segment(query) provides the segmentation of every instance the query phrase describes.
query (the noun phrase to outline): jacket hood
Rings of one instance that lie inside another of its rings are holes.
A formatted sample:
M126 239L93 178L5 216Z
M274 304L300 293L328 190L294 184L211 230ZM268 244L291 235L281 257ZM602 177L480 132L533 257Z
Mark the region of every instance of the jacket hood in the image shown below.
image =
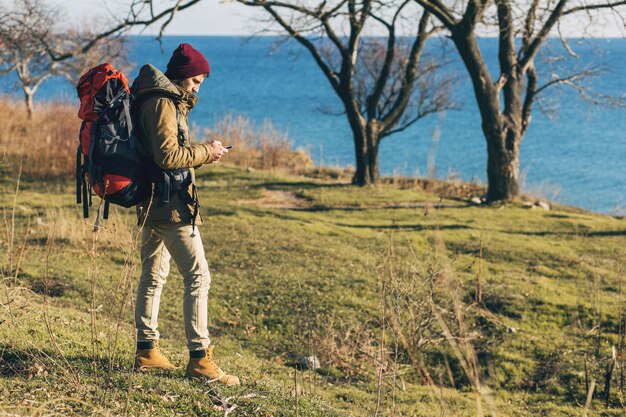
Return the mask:
M131 92L137 96L154 92L161 92L174 98L179 101L188 105L190 109L194 107L198 99L197 96L190 94L175 84L158 69L152 65L146 64L141 68L137 77L133 82L131 88Z

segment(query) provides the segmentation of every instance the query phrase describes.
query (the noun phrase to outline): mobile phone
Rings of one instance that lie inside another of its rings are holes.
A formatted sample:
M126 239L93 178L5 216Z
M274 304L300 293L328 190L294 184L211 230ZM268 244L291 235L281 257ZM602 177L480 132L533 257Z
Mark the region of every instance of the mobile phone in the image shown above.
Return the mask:
M225 149L231 149L235 146L232 145L228 145L230 146L226 146Z

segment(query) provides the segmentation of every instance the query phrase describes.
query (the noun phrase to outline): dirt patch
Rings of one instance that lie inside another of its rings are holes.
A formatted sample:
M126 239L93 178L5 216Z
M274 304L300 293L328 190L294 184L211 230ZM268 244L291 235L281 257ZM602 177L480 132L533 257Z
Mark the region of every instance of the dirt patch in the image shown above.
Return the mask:
M294 210L299 210L328 211L335 210L352 211L375 210L402 209L423 209L427 210L432 209L458 207L462 207L465 205L447 203L427 202L400 202L400 203L352 206L350 205L322 206L324 207L317 206L313 207L290 207Z
M306 199L297 197L294 193L283 190L264 190L262 198L251 200L242 200L238 202L241 204L250 204L267 208L274 208L296 210L313 210L317 211L332 210L352 210L357 211L364 210L387 209L421 208L430 209L465 206L462 204L456 204L436 202L402 202L386 204L376 204L353 206L347 205L325 206L317 206L313 207L310 201Z
M42 280L36 281L31 284L31 290L37 294L46 295L52 297L59 297L65 295L66 290L70 289L69 285L58 280L53 278L46 280Z
M261 207L272 208L281 208L288 209L309 207L310 205L309 201L305 199L297 197L294 193L282 190L264 190L261 198L253 200L246 200L240 201L240 203L247 204L253 204Z

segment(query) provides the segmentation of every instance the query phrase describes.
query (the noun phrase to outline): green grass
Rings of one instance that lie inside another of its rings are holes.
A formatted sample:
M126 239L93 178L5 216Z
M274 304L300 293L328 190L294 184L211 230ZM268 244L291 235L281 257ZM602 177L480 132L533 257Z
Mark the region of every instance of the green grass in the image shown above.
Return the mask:
M197 171L204 221L200 227L212 275L209 309L211 335L222 367L240 376L243 383L239 388L214 387L184 379L183 370L167 374L132 373L133 339L132 305L138 274L137 230L132 210L115 209L95 240L74 199L72 185L23 181L17 197L15 247L25 244L18 280L6 279L0 291L0 411L28 415L225 415L215 398L227 398L238 407L234 415L296 416L294 373L297 379L299 416L373 415L378 406L379 415L477 415L476 399L452 346L434 320L423 335L429 342L420 349L425 366L438 386L420 385L417 370L380 307L398 305L405 329L410 329L409 312L418 311L429 290L455 336L459 333L453 294L459 294L468 335L479 362L481 381L493 392L480 400L486 415L493 409L500 415L582 415L586 395L585 372L599 384L589 415L623 415L618 379L621 371L616 368L608 407L600 396L612 347L620 348L620 300L626 245L626 221L567 207L546 211L513 203L477 207L457 198L441 198L414 188L388 185L359 188L344 183L259 171L253 172L222 166ZM182 281L174 266L163 294L159 324L163 348L174 361L184 366L186 358L182 313ZM15 181L3 179L1 201L9 225ZM296 371L293 365L309 354L317 354L323 367L317 371ZM483 282L483 304L474 302L477 274ZM43 298L41 281L46 277L56 296ZM263 204L275 196L290 196L282 206ZM8 263L7 237L3 236L3 269ZM379 380L381 339L385 368ZM454 388L444 366L444 355L450 364Z

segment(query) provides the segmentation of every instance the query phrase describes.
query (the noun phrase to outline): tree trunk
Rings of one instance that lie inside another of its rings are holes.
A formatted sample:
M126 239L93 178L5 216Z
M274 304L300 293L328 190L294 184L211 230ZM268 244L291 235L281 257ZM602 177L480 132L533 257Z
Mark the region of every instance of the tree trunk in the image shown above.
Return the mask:
M29 120L32 119L34 110L33 97L33 93L28 91L24 91L25 97L25 101L27 112L27 116Z
M369 180L369 175L367 175L367 147L365 137L365 132L361 129L352 127L353 139L354 143L356 166L356 170L352 180L353 184L361 186L367 185Z
M374 184L378 182L379 176L378 150L378 145L373 145L368 148L367 157L367 174L369 177L369 183Z
M376 125L376 121L371 121L366 129L367 157L367 169L369 177L369 183L374 184L379 180L379 165L378 161L379 139L379 134Z
M370 184L375 184L378 180L378 145L369 147L370 139L365 137L365 132L357 131L359 132L352 132L354 139L354 148L356 156L356 171L352 179L352 183L356 185L362 186Z
M371 123L366 126L362 118L353 117L351 125L355 149L356 163L356 170L352 182L356 185L363 186L376 183L379 177L378 154L379 135L377 130Z
M373 132L369 129L353 129L353 135L355 147L356 159L356 170L352 182L357 185L362 186L370 184L375 184L379 178L379 169L378 158L379 138L377 133Z
M475 96L481 117L483 133L487 142L488 153L487 172L488 186L487 201L510 200L516 197L519 193L519 146L523 137L522 128L521 81L523 74L507 71L509 77L502 92L497 88L490 75L479 48L474 34L460 30L453 33L453 39L468 71L473 84ZM500 97L504 98L504 112L501 106Z
M488 184L487 201L490 202L501 200L513 200L519 193L519 171L520 167L519 154L519 147L522 137L521 132L507 129L501 126L490 131L485 130L485 135L487 140L488 154L488 164L487 168Z

